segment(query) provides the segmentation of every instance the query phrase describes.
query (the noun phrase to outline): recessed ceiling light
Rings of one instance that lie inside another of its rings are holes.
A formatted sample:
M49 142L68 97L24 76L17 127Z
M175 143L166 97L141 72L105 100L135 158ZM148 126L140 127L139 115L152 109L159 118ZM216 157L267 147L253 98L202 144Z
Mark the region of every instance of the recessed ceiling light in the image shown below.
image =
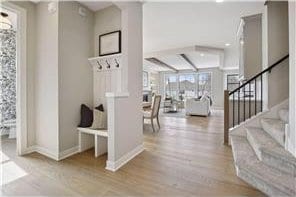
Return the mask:
M199 55L203 57L205 55L202 53Z
M225 0L216 0L217 3L220 3L224 1Z
M230 43L226 43L225 46L230 46Z

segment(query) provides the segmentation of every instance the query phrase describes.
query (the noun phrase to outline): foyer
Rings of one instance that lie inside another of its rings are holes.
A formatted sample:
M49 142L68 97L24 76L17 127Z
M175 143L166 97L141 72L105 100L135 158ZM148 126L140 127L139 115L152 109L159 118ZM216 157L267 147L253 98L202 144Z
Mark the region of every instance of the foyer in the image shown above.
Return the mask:
M198 117L191 117L187 119L183 119L170 117L160 117L161 129L158 133L152 133L148 127L144 132L144 145L145 151L143 152L115 173L104 170L105 165L106 155L96 158L93 157L94 149L75 155L59 162L54 161L37 153L30 154L23 157L19 157L15 155L15 147L14 142L8 139L3 140L2 152L8 157L7 161L3 163L3 172L7 172L5 166L12 171L21 168L27 175L2 186L2 195L24 195L63 196L72 195L95 196L236 196L240 195L247 196L266 196L259 191L249 186L237 177L234 169L231 148L222 144L223 136L223 113L214 113L210 118Z
M295 196L296 190L296 143L295 129L296 73L295 24L296 2L258 1L235 2L218 0L209 2L153 2L49 1L2 1L0 8L10 10L17 15L16 48L16 92L17 96L15 125L0 137L0 194L6 196L264 196ZM1 14L1 26L10 30L8 13ZM11 131L16 131L16 139L8 137ZM2 57L7 55L1 50L1 63L5 61ZM6 67L13 67L9 62Z

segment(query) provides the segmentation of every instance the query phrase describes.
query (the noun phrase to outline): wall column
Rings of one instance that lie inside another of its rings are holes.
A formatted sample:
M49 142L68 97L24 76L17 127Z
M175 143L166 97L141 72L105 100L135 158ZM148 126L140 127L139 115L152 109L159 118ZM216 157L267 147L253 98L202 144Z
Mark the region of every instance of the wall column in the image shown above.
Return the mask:
M289 151L296 157L296 114L295 116L296 110L296 79L295 81L296 75L296 19L295 21L296 15L296 2L292 1L289 1L289 55L290 53L289 60L289 113L289 128L287 133L286 134L286 148Z
M122 49L121 92L111 93L107 93L108 113L108 122L109 126L108 131L109 138L108 139L108 159L106 169L113 171L118 169L134 157L143 151L143 126L142 103L142 66L143 56L142 47L143 43L142 22L142 4L138 2L120 2L115 3L121 10Z

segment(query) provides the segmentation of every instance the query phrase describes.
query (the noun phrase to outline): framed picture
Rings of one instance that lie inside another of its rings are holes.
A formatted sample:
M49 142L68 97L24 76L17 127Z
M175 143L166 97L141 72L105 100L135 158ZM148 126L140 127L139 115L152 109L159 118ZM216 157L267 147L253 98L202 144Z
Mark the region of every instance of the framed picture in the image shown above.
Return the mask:
M99 38L99 56L103 56L115 54L121 53L121 31L115 31L113 32L112 32L100 35Z
M148 72L144 71L143 72L143 87L148 87Z

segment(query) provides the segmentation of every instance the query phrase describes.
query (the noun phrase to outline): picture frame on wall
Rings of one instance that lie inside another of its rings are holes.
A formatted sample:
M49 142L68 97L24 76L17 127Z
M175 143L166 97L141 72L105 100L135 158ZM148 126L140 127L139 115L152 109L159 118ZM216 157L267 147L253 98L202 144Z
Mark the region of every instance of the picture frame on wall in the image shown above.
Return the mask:
M143 72L143 87L148 87L148 72L144 71Z
M103 56L115 54L121 53L121 31L119 30L117 31L115 31L100 35L99 36L99 56Z

